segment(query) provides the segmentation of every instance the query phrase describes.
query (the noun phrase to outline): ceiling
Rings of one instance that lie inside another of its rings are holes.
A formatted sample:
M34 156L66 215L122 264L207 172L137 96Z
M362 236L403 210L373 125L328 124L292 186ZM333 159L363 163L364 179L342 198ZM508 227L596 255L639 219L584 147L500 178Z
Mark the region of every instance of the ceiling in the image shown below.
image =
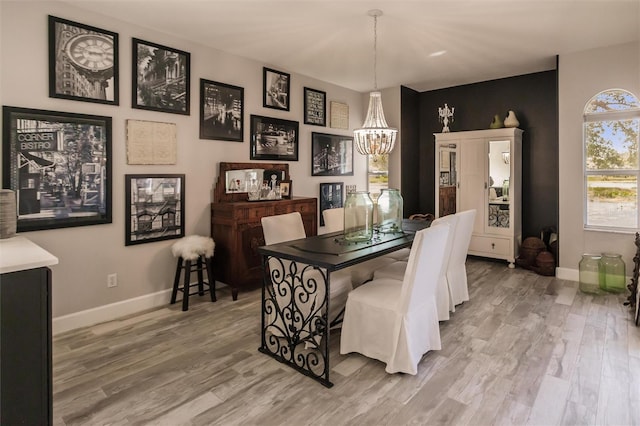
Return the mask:
M310 0L280 1L256 0L58 0L89 10L240 56L253 59L281 71L302 74L362 92L374 89L374 21L367 12L376 7L384 12L378 20L377 85L380 89L402 85L422 91L553 69L556 55L640 40L640 0L422 0L418 1Z

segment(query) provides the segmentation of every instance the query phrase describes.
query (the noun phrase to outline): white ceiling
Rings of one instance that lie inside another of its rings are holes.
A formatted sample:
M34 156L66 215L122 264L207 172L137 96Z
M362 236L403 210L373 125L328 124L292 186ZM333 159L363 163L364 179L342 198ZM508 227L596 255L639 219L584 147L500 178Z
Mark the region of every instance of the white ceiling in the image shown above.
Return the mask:
M403 85L422 91L551 69L555 68L555 55L622 43L640 39L640 0L423 0L417 1L379 0L304 0L288 1L252 0L59 0L99 13L244 57L254 59L280 71L302 74L362 92L371 91L374 85L373 46L373 18L366 13L371 9L381 9L384 14L378 20L377 86L381 89ZM444 50L445 54L438 56L429 55Z

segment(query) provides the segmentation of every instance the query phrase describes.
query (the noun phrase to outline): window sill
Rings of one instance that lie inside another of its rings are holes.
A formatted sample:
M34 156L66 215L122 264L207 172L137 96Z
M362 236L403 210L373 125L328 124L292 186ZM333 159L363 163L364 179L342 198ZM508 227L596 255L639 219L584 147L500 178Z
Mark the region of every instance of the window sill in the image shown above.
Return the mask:
M583 230L589 232L603 233L618 234L633 235L637 232L640 232L640 229L633 229L611 228L603 228L587 227L583 227Z

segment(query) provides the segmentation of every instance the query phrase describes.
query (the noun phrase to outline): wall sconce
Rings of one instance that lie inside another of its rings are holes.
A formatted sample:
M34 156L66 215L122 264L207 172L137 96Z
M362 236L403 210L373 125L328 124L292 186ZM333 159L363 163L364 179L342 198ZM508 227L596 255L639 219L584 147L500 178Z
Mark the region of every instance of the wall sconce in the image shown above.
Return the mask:
M510 162L510 152L506 151L508 152L502 152L502 157L503 161L505 164L509 164Z

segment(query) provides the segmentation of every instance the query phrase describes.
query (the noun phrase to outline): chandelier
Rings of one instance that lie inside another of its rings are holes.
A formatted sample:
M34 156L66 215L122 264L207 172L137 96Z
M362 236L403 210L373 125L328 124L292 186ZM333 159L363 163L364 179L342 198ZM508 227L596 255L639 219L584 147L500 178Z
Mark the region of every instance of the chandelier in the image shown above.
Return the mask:
M381 155L390 153L393 150L398 130L387 125L384 115L381 98L381 94L377 89L377 18L382 15L382 11L374 8L367 13L374 18L374 91L370 93L369 105L367 115L364 123L362 127L354 131L354 138L357 151L361 154L366 155Z

